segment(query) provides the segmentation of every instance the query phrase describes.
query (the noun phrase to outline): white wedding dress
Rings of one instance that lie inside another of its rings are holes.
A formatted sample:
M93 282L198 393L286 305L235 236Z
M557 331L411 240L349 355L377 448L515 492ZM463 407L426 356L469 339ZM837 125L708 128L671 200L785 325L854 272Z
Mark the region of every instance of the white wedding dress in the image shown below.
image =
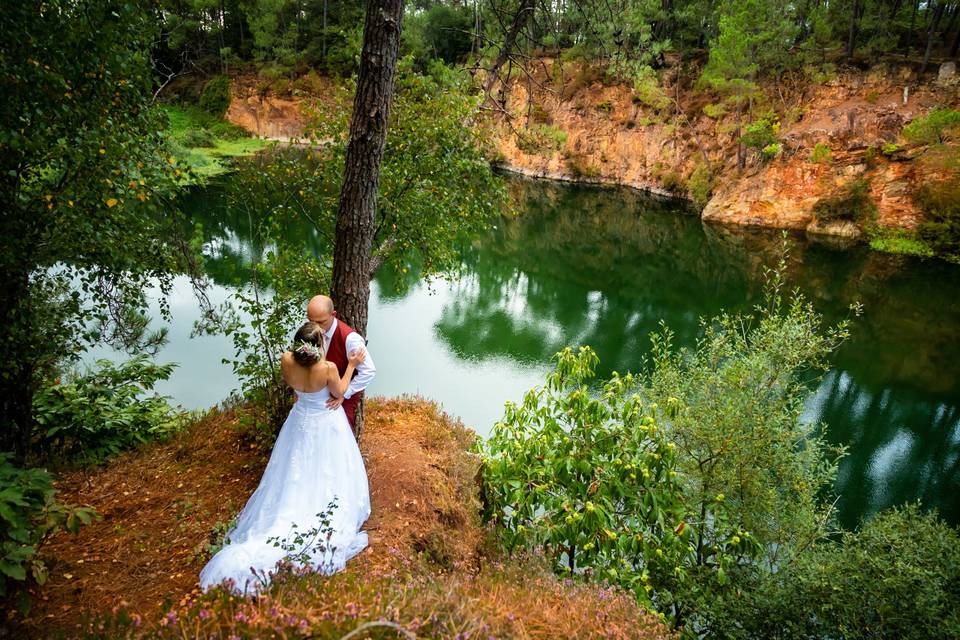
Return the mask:
M299 565L309 564L314 569L328 574L343 568L348 560L368 546L367 534L359 530L371 513L367 475L360 452L343 409L329 410L324 404L330 396L327 389L315 392L297 392L298 398L280 431L259 485L240 514L236 526L226 535L229 542L207 564L200 573L201 587L206 590L229 579L234 589L241 593L254 593L266 584L278 561L289 556L295 557ZM303 541L296 541L296 532L322 529L319 535L307 535ZM329 505L336 500L332 514L325 516ZM322 526L319 520L329 516L329 526Z

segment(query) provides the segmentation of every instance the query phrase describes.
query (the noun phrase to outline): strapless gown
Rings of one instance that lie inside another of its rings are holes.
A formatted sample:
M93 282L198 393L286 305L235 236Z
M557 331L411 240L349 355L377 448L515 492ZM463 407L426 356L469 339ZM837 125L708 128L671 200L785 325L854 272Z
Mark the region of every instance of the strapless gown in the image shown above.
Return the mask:
M229 579L237 593L254 593L266 585L278 561L290 556L298 558L297 563L325 573L340 571L349 559L364 549L368 543L367 533L360 530L370 514L369 488L364 463L343 409L330 410L324 405L330 393L325 389L317 392L297 392L298 398L280 431L259 485L239 515L236 526L226 534L229 541L207 564L200 573L200 586L206 590ZM297 544L295 535L311 529L322 528L322 533L311 544L307 541ZM321 526L319 515L323 516L334 499L336 503L327 526ZM320 542L327 548L317 549Z

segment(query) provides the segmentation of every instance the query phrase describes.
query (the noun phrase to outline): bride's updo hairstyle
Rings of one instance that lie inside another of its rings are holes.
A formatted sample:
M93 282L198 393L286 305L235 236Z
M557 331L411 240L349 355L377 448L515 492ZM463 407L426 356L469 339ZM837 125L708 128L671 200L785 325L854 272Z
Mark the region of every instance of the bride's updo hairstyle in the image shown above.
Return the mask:
M296 362L304 367L308 367L323 359L323 340L324 338L321 326L314 322L306 322L297 331L294 337L294 343L291 348L293 356Z

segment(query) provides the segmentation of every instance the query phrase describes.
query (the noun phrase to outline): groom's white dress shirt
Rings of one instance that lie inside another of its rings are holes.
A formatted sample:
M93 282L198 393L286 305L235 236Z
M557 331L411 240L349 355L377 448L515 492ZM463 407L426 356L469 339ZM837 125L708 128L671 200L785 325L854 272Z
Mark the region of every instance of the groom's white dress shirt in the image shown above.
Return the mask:
M368 349L364 362L357 366L355 375L351 381L344 395L345 400L364 390L374 377L376 372L376 368ZM345 347L347 355L360 348L366 349L366 344L364 338L354 331L346 336ZM325 352L329 349L331 339L338 325L338 319L334 318L329 329L324 334L325 338L324 342Z

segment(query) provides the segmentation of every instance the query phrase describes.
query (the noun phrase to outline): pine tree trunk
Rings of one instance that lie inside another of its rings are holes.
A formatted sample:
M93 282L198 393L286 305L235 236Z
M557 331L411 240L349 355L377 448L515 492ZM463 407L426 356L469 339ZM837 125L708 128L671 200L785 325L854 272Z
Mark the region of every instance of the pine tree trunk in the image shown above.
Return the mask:
M932 52L933 42L941 19L944 11L945 6L942 2L934 6L933 14L927 35L927 39L923 61L920 70L921 74L925 72L928 66Z
M367 0L364 38L336 225L332 287L332 295L339 317L362 335L366 335L371 271L371 255L375 229L376 203L381 162L385 147L389 114L393 93L404 6L403 0ZM362 430L362 403L358 408L355 430L358 439Z

